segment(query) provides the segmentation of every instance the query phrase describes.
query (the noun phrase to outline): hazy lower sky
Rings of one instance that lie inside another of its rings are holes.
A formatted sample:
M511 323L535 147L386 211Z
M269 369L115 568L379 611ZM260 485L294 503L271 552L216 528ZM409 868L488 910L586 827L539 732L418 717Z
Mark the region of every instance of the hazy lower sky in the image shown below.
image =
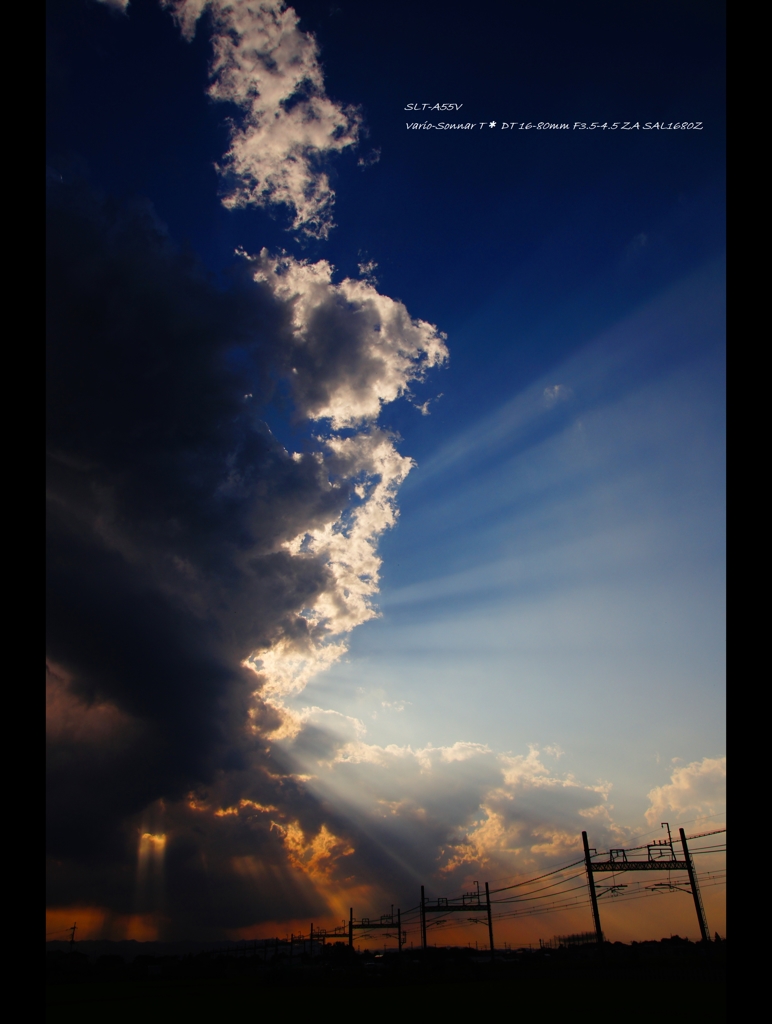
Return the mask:
M84 936L239 938L319 926L416 905L419 891L452 897L484 878L504 885L577 860L583 829L599 851L662 836L661 821L699 833L724 826L724 219L723 5L708 3L492 3L467 18L439 3L287 3L277 0L69 0L48 5L49 417L49 938L78 917ZM606 900L604 926L612 939L698 933L688 896L677 892L628 904ZM515 943L591 927L584 894L574 908L500 919L496 937ZM706 854L700 861L710 930L724 931L723 860ZM475 925L442 928L443 941L475 941Z

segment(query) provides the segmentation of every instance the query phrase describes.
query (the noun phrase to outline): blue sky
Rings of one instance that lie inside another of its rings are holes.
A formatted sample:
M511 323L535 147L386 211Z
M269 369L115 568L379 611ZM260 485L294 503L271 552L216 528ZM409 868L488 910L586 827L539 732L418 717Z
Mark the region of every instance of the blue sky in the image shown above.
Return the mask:
M440 4L71 0L48 6L48 175L52 216L52 598L49 681L53 770L52 911L90 913L100 935L260 934L272 924L409 901L420 879L441 895L485 874L512 878L571 860L588 820L599 848L627 842L660 820L719 823L724 813L724 218L723 7L719 4L494 4L462 17ZM104 798L96 781L109 746L144 765L141 784ZM126 882L149 844L182 880L143 894ZM197 903L196 843L223 908L220 916ZM93 807L73 812L66 793L76 763ZM667 917L645 911L638 929L658 931ZM463 130L409 128L422 122L472 124ZM270 870L279 899L252 884ZM137 656L120 654L132 622ZM724 928L720 893L708 909ZM568 129L514 128L546 121Z
M374 741L446 744L462 738L508 750L532 743L565 749L573 768L588 778L612 776L631 816L646 799L642 779L659 780L673 757L696 760L723 747L723 446L719 266L713 266L631 314L553 371L453 436L411 474L402 490L400 526L383 541L384 579L379 600L383 617L363 626L353 638L349 660L312 683L299 699L349 708L363 718ZM703 335L699 353L679 351L682 330ZM568 397L549 402L553 379ZM382 707L382 702L409 702L400 713ZM640 370L659 348L657 365Z

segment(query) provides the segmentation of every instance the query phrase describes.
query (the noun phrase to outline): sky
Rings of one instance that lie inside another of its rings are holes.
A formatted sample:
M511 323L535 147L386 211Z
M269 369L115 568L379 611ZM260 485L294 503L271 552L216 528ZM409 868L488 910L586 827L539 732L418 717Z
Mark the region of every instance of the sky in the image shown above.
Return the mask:
M48 829L47 938L78 922L80 938L220 940L282 935L417 905L421 884L431 898L526 880L578 860L583 829L598 852L663 838L662 821L693 835L725 827L724 604L724 8L716 2L491 3L473 11L424 0L361 3L266 0L52 0L47 4L48 600L47 655ZM604 898L603 929L616 941L699 934L690 896L637 884ZM582 886L565 903L521 904L496 920L496 938L516 946L592 927ZM725 933L725 863L706 837L698 865L710 931ZM479 925L438 921L430 942L488 942Z

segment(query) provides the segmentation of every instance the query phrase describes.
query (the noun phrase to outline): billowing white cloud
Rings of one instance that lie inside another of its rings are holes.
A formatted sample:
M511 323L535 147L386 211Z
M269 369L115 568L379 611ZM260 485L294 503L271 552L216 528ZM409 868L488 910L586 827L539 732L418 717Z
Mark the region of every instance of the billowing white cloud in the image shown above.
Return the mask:
M372 601L378 590L381 559L377 552L379 536L395 523L398 515L396 493L414 462L398 453L390 436L377 428L373 427L352 436L321 439L329 456L328 468L331 473L356 482L355 491L357 503L342 515L315 528L304 529L282 546L294 559L320 559L327 570L327 584L302 613L310 628L299 635L285 635L268 649L253 653L247 663L267 681L261 696L280 702L282 695L301 690L312 677L338 660L348 650L342 635L378 614Z
M646 813L647 822L653 826L673 815L681 821L691 820L719 815L724 811L726 798L726 756L717 758L707 758L673 769L670 783L653 789L648 794L650 806Z
M412 318L403 303L379 293L371 280L346 279L336 284L331 281L334 269L325 259L312 263L290 257L273 258L265 249L255 258L255 279L268 284L276 297L292 307L292 365L290 378L298 411L313 420L329 419L333 429L352 427L377 417L383 404L389 403L405 393L411 381L422 379L427 369L441 364L447 357L445 337L432 323ZM341 450L341 458L352 458Z
M436 747L430 744L423 748L414 749L409 746L388 745L384 747L374 744L369 744L358 738L344 744L337 753L336 762L348 764L366 763L381 765L393 764L394 758L416 764L420 772L429 772L438 764L469 760L475 757L492 753L487 745L466 741L458 741L451 745Z
M406 862L445 891L466 885L484 869L491 878L532 873L581 857L581 832L588 829L597 848L625 845L630 831L614 823L609 782L587 784L568 772L557 772L535 745L525 754L500 754L481 743L461 741L443 746L378 745L368 742L363 722L310 707L298 715L299 729L286 749L323 793L335 792L340 806L350 805L369 837L377 836L386 851L401 850Z
M268 681L264 695L279 700L281 694L300 690L313 675L337 661L347 649L341 636L376 615L372 597L377 593L381 560L377 553L378 538L397 520L396 494L414 462L397 451L393 437L374 425L382 405L406 393L411 381L422 378L427 369L441 364L447 357L445 338L433 324L411 318L403 304L379 293L371 282L348 279L333 284L333 267L325 260L309 263L285 255L276 260L264 249L257 258L243 255L253 263L255 280L268 286L275 297L291 312L287 373L298 413L313 421L328 420L332 432L317 438L320 448L318 454L331 478L353 484L354 501L340 517L303 529L283 543L284 550L297 559L315 558L325 565L329 583L303 612L309 628L297 636L285 635L266 650L253 653L248 663Z
M323 165L327 156L357 144L361 117L355 108L331 101L326 94L316 38L298 28L298 15L281 0L161 0L172 11L186 39L193 37L197 20L206 8L210 12L214 47L209 94L215 100L231 103L241 110L241 121L232 123L230 147L219 167L227 190L223 202L228 207L286 205L293 213L293 228L312 237L326 238L332 226L333 191Z

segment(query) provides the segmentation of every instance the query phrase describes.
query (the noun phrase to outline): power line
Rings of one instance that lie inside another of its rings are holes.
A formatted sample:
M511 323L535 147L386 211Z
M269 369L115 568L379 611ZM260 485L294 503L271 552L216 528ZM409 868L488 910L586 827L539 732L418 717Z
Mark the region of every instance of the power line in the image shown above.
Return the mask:
M508 900L494 901L498 903L517 903L528 902L534 900L546 899L553 898L562 893L554 893L541 896L530 895L530 894ZM563 891L564 892L569 892L585 888L584 882L582 884ZM580 877L580 875L576 875L571 877L573 878Z
M402 925L408 929L420 924L425 943L426 929L467 928L472 924L485 924L474 913L487 913L492 948L492 920L503 921L526 917L586 910L593 902L586 883L565 887L582 876L582 872L566 873L584 862L586 868L611 874L613 884L606 887L594 898L607 904L612 900L619 903L651 897L673 891L689 892L678 884L670 883L670 871L688 870L685 862L676 859L669 831L668 840L608 852L606 861L598 860L603 854L587 852L587 857L560 866L536 876L494 889L486 883L485 903L479 892L426 900L401 914ZM726 852L726 841L687 850L684 840L700 839L727 833L726 827L687 836L681 829L681 840L687 860L699 854L716 856ZM616 872L643 870L667 873L668 881L650 887L640 882L616 883ZM726 886L726 871L709 868L699 872L691 866L690 881L693 896L698 881L705 888ZM363 932L361 938L373 938L371 928L395 928L393 911L378 921L365 919L354 922L354 926ZM344 935L346 925L330 930L318 929L316 934L323 940ZM645 849L650 852L647 860L626 860L626 854ZM445 914L450 910L466 914L468 920L447 920ZM291 956L293 942L306 942L306 936L296 935L289 942ZM432 921L425 921L426 911L439 915ZM353 935L353 909L350 913L349 934ZM502 893L512 893L494 900L491 896ZM547 879L555 879L541 886L536 884ZM661 855L669 848L670 859ZM263 946L270 941L278 944L279 940L263 940ZM60 934L67 929L46 934Z
M569 869L583 863L583 858L571 863L530 879L497 889L491 890L491 893L501 892L516 888L523 886Z

